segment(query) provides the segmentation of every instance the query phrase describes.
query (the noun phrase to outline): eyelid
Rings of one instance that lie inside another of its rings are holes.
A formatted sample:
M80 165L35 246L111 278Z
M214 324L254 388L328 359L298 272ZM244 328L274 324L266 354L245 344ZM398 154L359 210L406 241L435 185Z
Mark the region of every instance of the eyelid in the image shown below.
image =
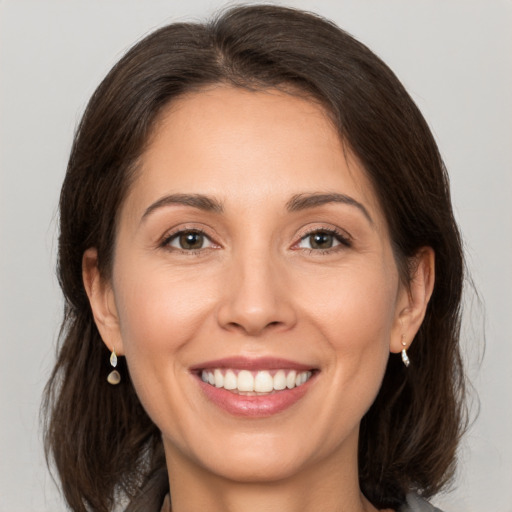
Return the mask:
M339 242L341 246L347 247L351 247L353 242L353 237L346 231L335 226L321 225L316 225L318 226L311 227L306 230L301 232L297 241L293 244L292 248L297 248L298 244L306 238L311 235L315 233L325 233L333 235ZM328 249L311 249L312 251L319 252L327 252L332 250L336 250L337 245L333 247Z
M209 232L209 230L195 225L179 225L167 231L160 239L158 243L159 247L170 250L190 253L198 252L214 248L220 248L222 247ZM315 225L301 231L296 242L293 243L291 249L301 249L297 246L306 238L315 233L326 233L334 236L341 246L348 247L352 246L353 237L346 231L336 226L330 225ZM198 233L205 237L210 242L211 246L193 250L185 250L175 247L170 246L170 242L182 234L187 232ZM327 252L336 250L338 245L328 249L311 249L311 251L318 252Z
M197 225L186 225L181 224L165 232L165 233L159 240L158 247L170 250L181 252L192 253L213 248L219 248L221 246L208 231L202 227L198 227ZM202 235L211 242L211 246L194 250L185 250L175 247L170 246L170 242L182 234L188 232L197 233Z
M191 252L201 250L208 249L214 246L214 243L209 236L202 232L195 230L186 230L184 231L179 231L173 235L168 238L166 244L167 246L177 250L182 250L186 252ZM207 244L204 246L197 249L186 249L186 250L181 247L174 245L174 242L178 241L179 243L181 236L184 234L189 234L200 235Z

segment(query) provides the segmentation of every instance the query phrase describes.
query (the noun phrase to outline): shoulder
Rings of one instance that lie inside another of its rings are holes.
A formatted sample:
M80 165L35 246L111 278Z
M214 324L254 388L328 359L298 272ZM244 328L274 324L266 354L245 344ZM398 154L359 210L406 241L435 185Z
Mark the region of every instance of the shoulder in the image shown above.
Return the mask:
M406 497L406 503L400 508L398 512L442 512L441 510L435 507L414 493L409 493Z

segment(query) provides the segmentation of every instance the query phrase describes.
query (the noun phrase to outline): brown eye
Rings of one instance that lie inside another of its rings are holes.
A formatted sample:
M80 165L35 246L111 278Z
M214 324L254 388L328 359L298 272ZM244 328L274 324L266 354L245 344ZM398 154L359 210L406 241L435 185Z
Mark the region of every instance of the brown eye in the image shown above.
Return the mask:
M203 249L212 245L211 241L202 233L198 231L184 231L174 234L166 244L174 248L186 251L190 251Z
M311 232L303 237L297 246L298 248L310 250L327 251L330 249L334 249L339 246L351 247L351 240L337 232L328 230L319 230Z
M193 232L185 233L179 236L179 243L181 248L188 250L198 249L202 248L204 240L204 236L202 234Z
M309 235L309 244L312 249L328 249L333 247L334 241L334 237L332 234L324 232L317 232Z

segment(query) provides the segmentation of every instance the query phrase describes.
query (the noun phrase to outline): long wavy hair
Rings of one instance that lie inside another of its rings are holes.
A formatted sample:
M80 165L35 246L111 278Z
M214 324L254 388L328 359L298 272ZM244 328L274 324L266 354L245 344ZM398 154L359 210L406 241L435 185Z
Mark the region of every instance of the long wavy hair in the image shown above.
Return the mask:
M256 90L276 88L311 98L323 105L344 142L359 159L373 185L386 218L400 276L406 284L410 279L410 260L422 246L432 246L436 255L436 284L424 321L410 349L411 368L405 369L395 354L390 356L380 393L361 422L359 449L360 488L374 506L398 508L412 489L429 498L446 485L453 473L457 444L465 424L464 377L459 348L460 308L464 269L460 235L453 216L446 170L427 123L393 72L368 48L330 22L314 14L277 6L247 6L230 9L206 24L178 23L161 28L140 41L114 66L92 96L77 130L61 194L58 276L66 300L55 368L47 385L44 403L47 458L59 474L64 495L72 511L110 511L122 496L132 503L130 510L157 508L163 491L154 482L165 479L165 464L160 433L142 408L125 367L121 360L122 383L114 388L106 382L109 354L96 328L82 280L82 257L86 248L97 247L99 268L103 277L110 278L118 213L137 171L137 166L161 111L181 95L215 83Z

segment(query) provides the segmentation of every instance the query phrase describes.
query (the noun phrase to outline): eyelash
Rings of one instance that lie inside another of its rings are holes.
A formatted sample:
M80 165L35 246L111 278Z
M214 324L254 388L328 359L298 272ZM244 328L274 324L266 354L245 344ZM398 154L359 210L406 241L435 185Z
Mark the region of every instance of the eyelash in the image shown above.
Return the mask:
M350 248L353 244L351 238L347 233L337 229L331 228L317 227L302 234L298 242L293 245L294 250L302 250L310 254L320 255L327 254L340 250L340 246L346 248ZM185 228L171 233L165 236L160 243L160 247L169 251L178 252L188 255L198 255L211 247L202 247L198 249L182 249L170 246L172 241L185 234L192 234L201 235L213 245L219 247L204 230L197 228ZM309 237L315 234L324 234L332 236L340 244L326 249L303 248L297 247L300 243Z
M199 255L210 247L204 248L204 247L197 249L184 249L173 247L170 244L172 241L185 234L194 234L203 236L207 240L213 245L219 247L204 230L197 228L185 228L173 232L165 236L160 243L160 247L173 252L177 252L192 256L195 255Z
M333 253L344 248L350 248L353 244L351 237L346 232L330 227L316 227L301 235L299 242L295 243L294 247L301 243L302 241L315 234L326 234L332 236L335 240L339 242L339 245L324 249L302 248L297 248L296 250L300 249L307 252L309 254L321 255Z

